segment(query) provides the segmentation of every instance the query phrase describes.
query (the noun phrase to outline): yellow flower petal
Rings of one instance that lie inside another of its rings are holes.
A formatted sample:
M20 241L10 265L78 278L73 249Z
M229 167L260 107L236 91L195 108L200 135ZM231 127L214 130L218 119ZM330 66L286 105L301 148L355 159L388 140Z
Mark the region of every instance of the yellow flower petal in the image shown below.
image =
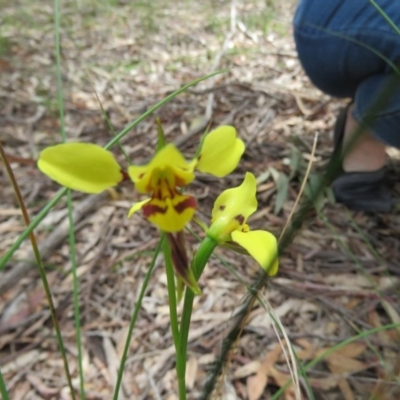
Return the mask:
M87 193L99 193L106 189L116 185L123 180L123 175L120 167L111 153L99 146L89 143L66 143L46 148L41 153L38 162L38 168L45 174L58 183L69 188Z
M245 146L242 140L237 138L235 128L231 126L222 126L212 131L205 137L201 151L197 161L197 165L196 167L199 171L211 174L217 177L223 177L230 173L236 168L245 149Z
M232 240L237 243L247 251L269 275L272 276L276 274L278 270L278 252L277 241L274 235L266 231L257 230L255 231L244 232L238 231L232 232Z
M227 240L227 235L230 235L233 231L238 229L242 230L249 216L255 212L257 208L256 191L256 180L253 174L247 172L245 178L240 186L230 189L224 191L216 200L213 207L211 225L207 233L207 235L218 241L223 241Z
M146 218L157 226L164 232L178 232L184 229L185 225L193 218L197 205L194 197L175 193L174 198L167 198L163 200L154 198L142 207L143 213Z
M133 214L141 209L142 209L143 206L151 201L151 199L147 199L140 202L134 204L129 211L128 216L128 218L132 216Z
M128 173L130 177L135 184L136 190L142 193L149 193L155 190L159 178L167 175L168 178L174 180L171 184L173 188L178 187L182 187L189 184L194 178L193 167L186 161L182 155L173 144L169 144L160 150L154 157L149 164L142 166L130 166L128 169Z

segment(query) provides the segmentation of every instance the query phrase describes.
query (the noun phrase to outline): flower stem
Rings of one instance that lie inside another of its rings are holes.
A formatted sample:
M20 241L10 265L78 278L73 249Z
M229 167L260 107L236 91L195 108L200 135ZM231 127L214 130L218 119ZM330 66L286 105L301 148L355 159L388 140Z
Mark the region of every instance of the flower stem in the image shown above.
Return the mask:
M181 357L178 350L180 341L179 325L178 320L177 311L176 288L174 271L171 254L171 248L166 238L166 234L163 232L163 246L164 258L166 270L168 295L169 299L170 322L173 339L176 352L176 369L178 384L179 400L186 400L186 386L185 382L186 362L186 358Z
M185 294L184 302L181 320L180 329L179 347L177 349L177 358L184 360L184 367L183 376L185 376L186 370L186 366L187 350L189 330L195 294L190 288L187 288ZM199 279L209 259L218 243L213 238L206 237L201 244L193 259L192 265L193 271L196 281Z
M8 393L3 376L2 377L1 369L0 371L0 394L2 395L2 399L5 400L9 400L10 398L8 394Z

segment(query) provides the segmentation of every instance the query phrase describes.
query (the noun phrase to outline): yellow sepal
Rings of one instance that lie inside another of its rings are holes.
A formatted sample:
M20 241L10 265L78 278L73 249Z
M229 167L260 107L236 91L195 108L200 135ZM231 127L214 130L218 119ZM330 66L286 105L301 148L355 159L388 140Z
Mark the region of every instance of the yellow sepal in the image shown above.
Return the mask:
M238 231L234 231L231 236L233 241L238 244L248 252L271 277L277 273L279 264L278 259L278 250L277 241L274 235L269 232L260 230L253 231L245 232Z
M242 140L237 137L235 128L231 126L221 126L212 131L205 137L200 154L197 159L196 165L196 169L202 172L208 173L217 177L222 177L227 175L233 171L236 168L245 149L245 146Z
M123 180L123 175L120 167L111 152L108 151L99 146L89 143L65 143L49 147L42 151L38 163L38 167L42 172L61 185L69 188L87 193L99 193L106 189L116 185Z

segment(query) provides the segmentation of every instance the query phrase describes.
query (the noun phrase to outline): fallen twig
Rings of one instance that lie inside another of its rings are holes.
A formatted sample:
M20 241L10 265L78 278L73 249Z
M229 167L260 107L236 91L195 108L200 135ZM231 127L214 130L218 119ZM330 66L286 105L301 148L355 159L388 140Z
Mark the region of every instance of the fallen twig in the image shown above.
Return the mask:
M2 274L0 282L0 295L1 295L11 288L23 277L35 267L35 262L32 250L26 260L19 262L8 271ZM39 244L39 250L42 257L44 258L48 257L55 248L60 245L63 240L67 237L69 226L67 217L57 227L43 242ZM107 191L99 194L89 196L74 208L73 215L74 222L76 223L83 217L93 208L99 203L107 198L108 195Z

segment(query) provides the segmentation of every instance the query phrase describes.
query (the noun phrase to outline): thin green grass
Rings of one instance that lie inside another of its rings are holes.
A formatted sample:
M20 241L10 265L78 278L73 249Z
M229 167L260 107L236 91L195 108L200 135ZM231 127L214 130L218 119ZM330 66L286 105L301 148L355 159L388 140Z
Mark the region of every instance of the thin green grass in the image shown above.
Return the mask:
M153 257L154 251L152 250L142 250L140 251L135 251L127 255L123 258L113 264L110 268L111 270L115 272L116 271L123 266L125 262L134 260L135 259L144 256L142 257L149 256Z
M301 391L298 370L300 373L303 378L307 391L309 400L315 400L312 388L307 375L300 360L299 359L282 323L279 318L275 313L272 307L269 303L268 300L260 296L259 301L260 304L269 315L271 317L272 325L275 331L278 340L282 348L291 377L291 381L294 382L296 400L301 400ZM289 353L286 352L285 346L280 337L281 334L285 340Z
M363 241L364 242L374 258L376 259L378 263L386 268L385 271L386 276L391 279L392 286L399 297L400 299L400 291L395 284L395 280L394 280L392 275L388 269L387 264L383 259L376 248L373 245L365 233L351 216L349 211L347 211L347 215L348 217L351 221L351 225L355 230L359 236Z
M72 400L76 399L67 358L65 347L58 322L56 311L52 298L50 287L47 278L45 270L40 254L39 248L37 244L36 238L33 232L29 233L31 245L42 282L45 294L56 335L57 340L62 359L67 381L71 394ZM8 160L1 142L0 143L0 158L2 160L11 183L21 211L24 221L27 226L30 224L30 220L29 215L17 182L10 164Z
M309 370L327 357L345 346L360 340L364 340L370 336L385 331L400 328L400 323L394 323L385 325L362 332L347 339L333 346L315 358L304 366L304 370L307 371ZM284 392L291 382L290 380L286 385L282 387L272 396L270 400L278 400L284 393Z
M144 278L134 309L129 326L124 348L120 363L120 367L118 371L117 379L115 389L114 388L113 400L118 400L124 370L130 345L132 335L142 303L143 298L145 294L153 271L156 264L157 258L160 252L163 247L164 237L161 238L155 250L147 272Z
M80 394L81 400L86 400L84 384L83 361L81 323L79 293L79 285L77 271L78 266L77 261L75 233L75 228L73 214L73 208L71 190L67 190L67 201L69 228L69 237L70 259L72 268L73 286L73 304L76 336L79 382ZM58 105L59 111L60 131L62 142L66 142L64 103L62 80L61 53L61 44L60 40L61 24L60 5L58 0L54 0L55 42L56 66L57 90Z
M400 34L400 28L396 26L396 25L389 17L384 11L375 1L376 0L369 0L370 2L376 9L380 14L388 23L399 36Z
M361 262L358 259L356 255L352 252L350 248L340 236L337 231L334 227L321 212L319 216L328 228L333 234L337 241L346 253L352 260L359 270L367 280L371 286L374 290L377 296L380 300L383 307L384 301L383 296L379 289L376 285L370 274L365 269ZM375 355L380 361L383 366L385 361L380 351L375 348L371 343L367 343L372 352L373 351ZM351 324L352 327L356 332L361 333L361 331L355 324Z
M0 370L0 392L3 400L8 400L10 399L9 396L5 383L1 370L1 367Z

